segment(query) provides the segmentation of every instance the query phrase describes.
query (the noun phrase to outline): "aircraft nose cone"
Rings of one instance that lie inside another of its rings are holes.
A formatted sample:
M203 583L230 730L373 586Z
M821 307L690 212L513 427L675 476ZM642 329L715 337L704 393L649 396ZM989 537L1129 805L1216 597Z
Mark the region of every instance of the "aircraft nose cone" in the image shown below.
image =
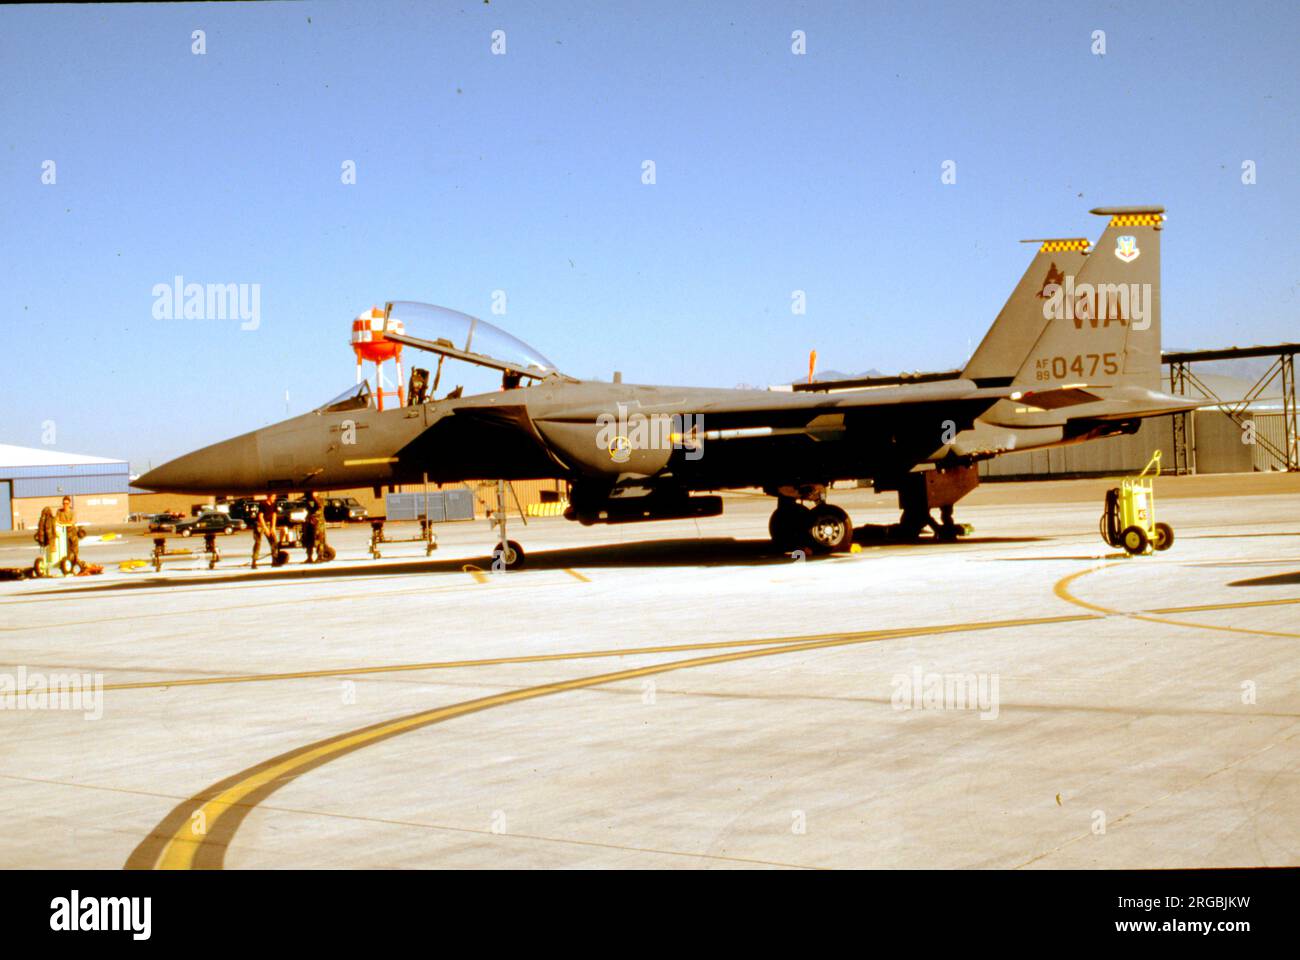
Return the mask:
M206 447L175 459L147 472L135 481L134 486L159 492L223 494L260 491L261 485L256 438L251 433Z

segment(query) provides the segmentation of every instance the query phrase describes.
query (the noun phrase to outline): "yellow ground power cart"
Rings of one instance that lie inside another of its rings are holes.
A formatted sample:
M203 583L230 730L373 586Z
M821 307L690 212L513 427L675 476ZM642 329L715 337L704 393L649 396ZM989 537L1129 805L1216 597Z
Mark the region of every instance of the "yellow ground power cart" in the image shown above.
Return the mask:
M1130 555L1142 555L1169 549L1175 540L1172 526L1162 522L1155 522L1154 479L1160 475L1161 451L1156 450L1142 472L1135 477L1123 479L1120 487L1107 491L1104 509L1100 522L1101 537L1109 546L1123 548Z

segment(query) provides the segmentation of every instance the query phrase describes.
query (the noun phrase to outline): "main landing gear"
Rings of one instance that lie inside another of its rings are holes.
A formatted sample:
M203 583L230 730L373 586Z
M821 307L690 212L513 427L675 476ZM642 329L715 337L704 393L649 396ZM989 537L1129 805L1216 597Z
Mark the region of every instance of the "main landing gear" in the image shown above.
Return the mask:
M899 523L891 527L889 532L892 538L907 540L917 539L928 528L932 530L936 540L943 542L954 542L962 536L969 535L972 528L966 524L959 524L954 521L954 509L952 503L939 506L940 518L937 523L929 509L921 508L904 508Z
M887 528L887 534L891 539L916 540L927 528L933 531L936 541L952 542L974 531L969 525L956 523L954 519L954 504L977 486L979 481L977 467L973 464L965 464L909 473L894 480L888 487L878 483L877 489L897 489L901 513L900 522ZM939 521L935 520L932 511L937 508L939 512Z
M769 521L769 532L774 546L783 552L806 550L819 554L850 551L853 540L853 525L845 510L819 499L810 506L805 506L793 497L778 495L778 504Z

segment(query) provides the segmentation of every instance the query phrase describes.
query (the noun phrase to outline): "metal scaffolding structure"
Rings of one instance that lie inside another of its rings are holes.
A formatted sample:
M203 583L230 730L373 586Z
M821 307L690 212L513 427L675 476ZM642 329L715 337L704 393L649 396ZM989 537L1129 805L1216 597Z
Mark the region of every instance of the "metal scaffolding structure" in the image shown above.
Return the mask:
M1297 398L1295 372L1295 356L1300 350L1300 344L1290 344L1171 353L1162 354L1162 361L1170 366L1171 392L1180 396L1204 396L1242 428L1253 430L1253 441L1279 461L1287 471L1300 471L1300 452L1297 448ZM1272 356L1276 359L1241 398L1226 400L1220 397L1190 369L1193 363ZM1283 436L1280 444L1254 430L1246 411L1280 378ZM1195 423L1193 413L1179 413L1173 417L1174 451L1174 473L1195 473Z

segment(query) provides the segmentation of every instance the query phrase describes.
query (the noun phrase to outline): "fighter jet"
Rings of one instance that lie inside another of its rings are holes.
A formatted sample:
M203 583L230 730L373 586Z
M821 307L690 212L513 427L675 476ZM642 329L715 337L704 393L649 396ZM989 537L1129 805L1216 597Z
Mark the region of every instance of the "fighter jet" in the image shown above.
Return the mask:
M870 480L877 491L897 491L902 514L897 533L914 537L930 526L941 539L960 536L952 506L978 484L978 461L1006 453L1133 433L1144 418L1191 410L1199 403L1161 393L1159 260L1163 207L1097 207L1110 220L1094 249L1082 238L1042 241L1029 268L964 369L919 376L800 384L787 391L680 387L582 381L564 374L536 350L481 319L429 304L393 300L384 306L386 338L449 359L500 372L501 389L472 396L426 396L417 388L402 407L379 410L365 381L316 410L182 456L141 476L136 485L150 490L234 495L482 480L561 479L570 485L568 518L588 525L716 516L723 511L720 489L759 488L775 499L769 530L775 549L829 552L849 550L854 528L846 512L826 499L834 480ZM507 567L523 562L523 549L512 542L501 554Z

